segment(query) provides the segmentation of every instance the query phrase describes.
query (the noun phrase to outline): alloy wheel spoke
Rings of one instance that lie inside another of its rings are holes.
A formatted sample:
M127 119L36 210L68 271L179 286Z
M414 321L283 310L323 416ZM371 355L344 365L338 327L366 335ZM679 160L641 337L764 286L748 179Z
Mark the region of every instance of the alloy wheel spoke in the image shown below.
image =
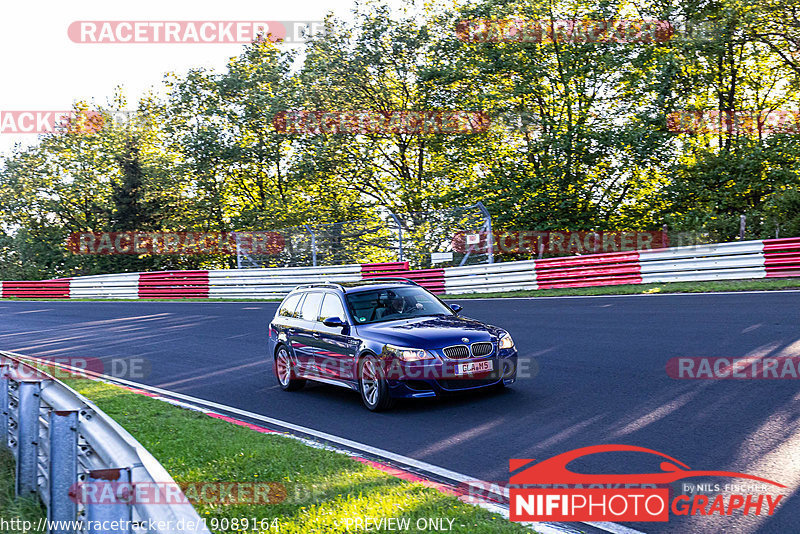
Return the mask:
M287 355L284 351L280 351L278 359L278 371L279 379L283 385L288 384L290 372L290 368Z
M378 393L377 375L373 362L368 360L364 365L362 369L362 387L364 396L367 402L371 405L376 405Z

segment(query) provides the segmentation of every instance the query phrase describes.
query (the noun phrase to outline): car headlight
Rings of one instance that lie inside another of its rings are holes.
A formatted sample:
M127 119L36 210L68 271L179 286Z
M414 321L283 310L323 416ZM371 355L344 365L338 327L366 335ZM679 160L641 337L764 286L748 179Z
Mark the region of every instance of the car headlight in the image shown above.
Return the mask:
M499 349L510 349L515 347L514 342L510 334L506 333L501 336L499 342Z
M404 361L409 362L432 359L435 357L427 351L422 349L400 347L387 344L384 350L394 355Z

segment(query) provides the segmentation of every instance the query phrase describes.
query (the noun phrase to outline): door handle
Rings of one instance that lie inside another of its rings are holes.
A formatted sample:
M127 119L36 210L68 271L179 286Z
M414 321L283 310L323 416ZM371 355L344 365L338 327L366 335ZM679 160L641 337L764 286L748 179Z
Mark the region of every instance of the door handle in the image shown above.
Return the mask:
M316 332L313 332L312 336L315 338L319 338L320 337L320 333Z

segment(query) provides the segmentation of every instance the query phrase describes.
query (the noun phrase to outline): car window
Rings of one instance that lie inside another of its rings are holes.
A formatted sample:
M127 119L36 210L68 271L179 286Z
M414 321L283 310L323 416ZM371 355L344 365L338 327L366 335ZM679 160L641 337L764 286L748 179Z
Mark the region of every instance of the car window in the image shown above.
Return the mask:
M319 292L308 293L302 304L301 313L301 319L309 321L316 321L317 319L323 294Z
M301 296L300 300L298 304L295 308L291 315L292 319L293 318L299 319L301 316L302 307L305 299L307 295L307 293L302 293Z
M331 293L326 293L323 301L318 320L323 321L332 317L337 317L343 320L346 320L344 308L338 296Z
M278 311L278 315L282 317L292 317L295 310L300 300L303 295L302 293L298 293L290 296L285 299L280 307Z
M346 297L348 305L357 323L361 324L422 316L445 315L452 315L453 311L427 291L417 286L404 286L382 289L368 290L348 293Z

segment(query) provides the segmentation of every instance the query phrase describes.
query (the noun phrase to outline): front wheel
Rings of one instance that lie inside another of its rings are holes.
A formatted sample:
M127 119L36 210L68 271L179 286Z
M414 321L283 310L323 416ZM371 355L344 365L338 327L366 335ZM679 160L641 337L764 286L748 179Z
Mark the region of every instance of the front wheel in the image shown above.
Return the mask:
M307 380L295 378L295 371L293 362L288 350L285 346L281 346L275 356L275 371L281 388L285 391L293 391L301 389L305 384Z
M370 355L362 359L359 365L359 384L363 404L370 410L375 412L389 409L393 404L393 400L389 394L389 389L388 385L378 361L375 357Z

